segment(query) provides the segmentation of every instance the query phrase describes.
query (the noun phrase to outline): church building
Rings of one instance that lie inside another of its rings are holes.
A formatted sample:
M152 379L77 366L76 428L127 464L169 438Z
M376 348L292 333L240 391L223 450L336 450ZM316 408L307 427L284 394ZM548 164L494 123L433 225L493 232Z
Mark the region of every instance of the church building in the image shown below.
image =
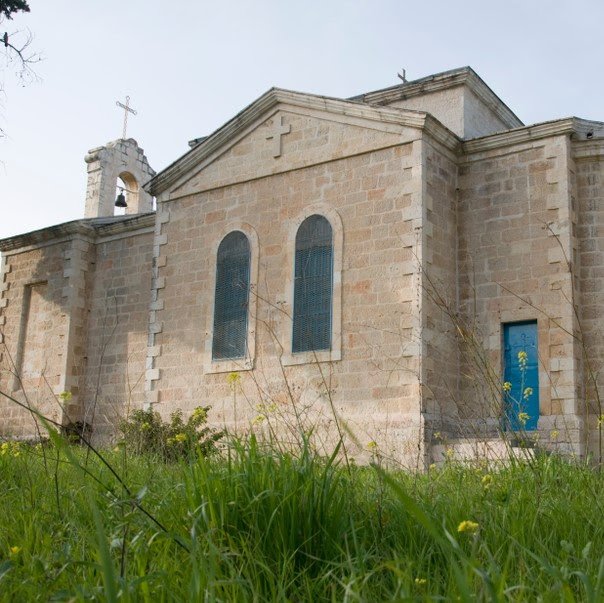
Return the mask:
M599 452L604 378L604 123L571 117L525 126L471 68L464 67L343 100L272 88L209 136L191 141L189 151L157 174L134 139L121 139L90 151L86 158L88 177L84 218L1 240L0 315L0 391L62 424L87 423L97 441L111 441L121 420L134 408L151 407L167 418L179 408L186 418L197 405L211 406L210 423L234 431L259 430L289 441L303 430L327 451L342 434L349 454L361 460L376 450L411 467L422 467L440 459L445 449L458 456L485 456L519 443L580 456ZM36 438L37 428L32 413L0 393L0 437ZM127 212L115 216L116 197Z

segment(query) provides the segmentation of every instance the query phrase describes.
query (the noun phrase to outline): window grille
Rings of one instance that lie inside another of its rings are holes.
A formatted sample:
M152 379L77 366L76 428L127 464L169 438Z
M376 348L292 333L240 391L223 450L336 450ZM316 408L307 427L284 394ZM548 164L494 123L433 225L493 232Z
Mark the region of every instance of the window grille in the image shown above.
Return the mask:
M241 231L234 231L225 236L218 249L217 257L213 336L212 360L243 358L246 354L250 275L250 246L247 238Z
M332 228L327 219L319 215L311 215L301 224L296 235L295 248L295 270L292 351L295 353L308 351L329 350L331 346L333 259L333 249Z

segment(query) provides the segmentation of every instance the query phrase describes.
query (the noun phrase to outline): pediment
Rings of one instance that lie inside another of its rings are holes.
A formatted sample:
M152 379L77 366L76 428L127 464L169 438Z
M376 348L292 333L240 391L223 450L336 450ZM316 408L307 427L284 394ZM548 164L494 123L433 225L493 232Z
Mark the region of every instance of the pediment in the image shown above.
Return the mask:
M369 106L359 103L278 90L273 89L153 179L149 186L150 192L156 196L163 193L164 198L177 198L216 188L306 167L408 142L419 138L429 116L422 112ZM457 139L441 125L443 139L449 137L456 145Z

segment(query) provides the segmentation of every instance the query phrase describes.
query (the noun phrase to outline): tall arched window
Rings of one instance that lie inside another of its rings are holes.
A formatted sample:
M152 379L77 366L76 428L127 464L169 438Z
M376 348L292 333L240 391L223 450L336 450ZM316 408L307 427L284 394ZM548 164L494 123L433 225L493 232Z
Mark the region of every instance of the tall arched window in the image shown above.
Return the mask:
M293 321L292 352L299 352L329 350L331 346L332 296L333 282L333 239L331 225L325 217L314 214L304 220L297 231L295 245L295 271Z
M245 234L239 231L233 231L224 237L218 248L217 259L213 334L212 359L216 360L242 358L246 355L248 311L249 301L250 277L250 247L249 242Z

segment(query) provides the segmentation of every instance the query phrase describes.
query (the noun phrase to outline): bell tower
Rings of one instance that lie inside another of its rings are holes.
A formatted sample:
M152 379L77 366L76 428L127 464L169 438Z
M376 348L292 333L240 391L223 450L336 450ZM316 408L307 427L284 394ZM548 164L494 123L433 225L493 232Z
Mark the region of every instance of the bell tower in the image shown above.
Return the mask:
M106 217L115 215L115 206L117 189L119 188L127 205L125 213L128 215L153 211L153 198L142 187L155 175L155 171L150 167L143 151L133 138L113 140L104 146L91 149L85 157L88 173L85 212L85 218ZM124 184L118 184L118 179Z

